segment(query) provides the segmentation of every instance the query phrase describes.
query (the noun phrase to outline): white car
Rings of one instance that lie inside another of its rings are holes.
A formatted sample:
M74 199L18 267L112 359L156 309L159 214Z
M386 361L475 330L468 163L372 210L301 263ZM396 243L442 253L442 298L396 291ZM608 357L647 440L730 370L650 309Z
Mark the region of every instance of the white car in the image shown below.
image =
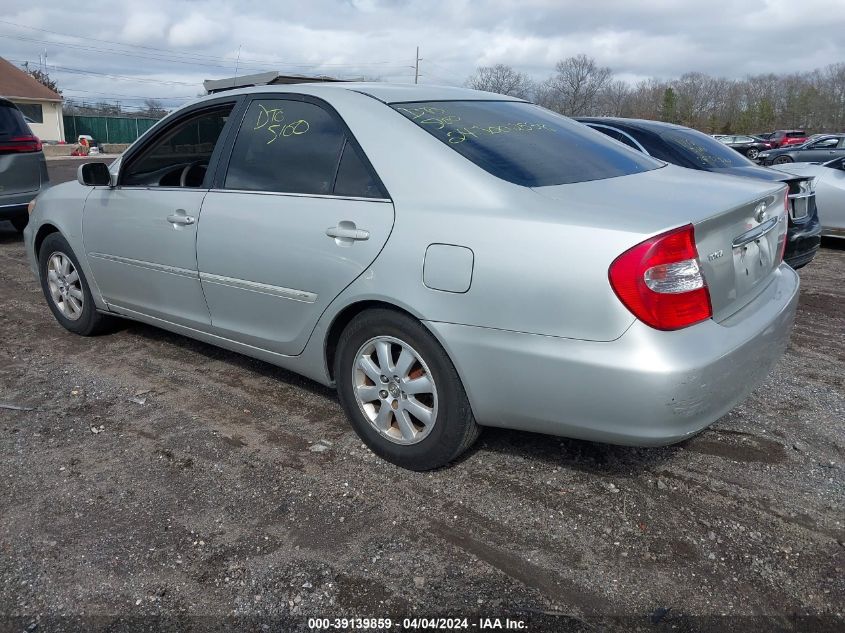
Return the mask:
M819 218L822 225L822 234L831 237L845 238L845 158L841 157L824 163L791 163L780 165L773 165L772 168L793 174L813 177L816 194L816 201Z

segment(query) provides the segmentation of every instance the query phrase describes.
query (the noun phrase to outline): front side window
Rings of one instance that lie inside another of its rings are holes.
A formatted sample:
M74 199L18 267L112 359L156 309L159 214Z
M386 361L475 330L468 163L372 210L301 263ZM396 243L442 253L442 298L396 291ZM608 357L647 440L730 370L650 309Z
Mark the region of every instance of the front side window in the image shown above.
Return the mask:
M209 161L234 105L226 105L210 110L206 110L172 126L165 134L131 160L121 178L121 184L131 186L202 187Z
M814 143L809 147L812 149L823 149L836 148L839 143L839 139L835 138L830 138L826 139L823 139Z
M390 104L392 108L465 158L497 177L519 185L533 187L589 181L640 173L661 167L662 163L642 154L631 152L585 126L535 105L522 102L494 101L440 101Z

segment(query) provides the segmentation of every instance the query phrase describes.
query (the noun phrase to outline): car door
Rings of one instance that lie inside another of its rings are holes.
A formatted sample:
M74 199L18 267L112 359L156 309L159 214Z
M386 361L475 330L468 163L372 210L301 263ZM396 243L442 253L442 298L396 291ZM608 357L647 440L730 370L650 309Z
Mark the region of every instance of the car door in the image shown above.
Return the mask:
M839 140L835 138L821 139L811 144L805 149L794 150L798 153L798 160L808 162L817 162L830 160L836 157L835 150L839 143Z
M393 227L394 206L360 147L337 113L321 101L305 97L275 95L251 99L231 149L226 168L221 167L216 185L204 200L198 234L197 258L200 277L211 315L213 333L289 356L301 353L321 313L344 288L365 271L379 253Z
M139 313L183 325L208 329L210 317L199 279L196 260L196 232L203 199L207 193L211 170L216 159L215 151L234 105L233 101L208 105L186 113L157 132L145 143L124 158L114 187L96 187L86 200L83 218L83 243L98 287L105 301L115 311L130 314Z
M845 157L822 166L822 172L816 180L816 200L820 222L826 233L845 237Z

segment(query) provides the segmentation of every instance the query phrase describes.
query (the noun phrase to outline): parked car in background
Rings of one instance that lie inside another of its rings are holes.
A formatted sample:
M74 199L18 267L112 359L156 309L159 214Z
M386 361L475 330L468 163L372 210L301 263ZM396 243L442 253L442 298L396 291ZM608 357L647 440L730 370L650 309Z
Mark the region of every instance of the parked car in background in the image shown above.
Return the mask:
M776 130L772 135L765 139L767 142L771 143L773 148L777 148L792 145L801 145L807 141L807 136L805 131L801 130Z
M773 169L787 171L804 176L812 177L816 194L816 202L823 235L831 237L845 238L845 157L840 157L824 163L800 163L781 165L774 165Z
M770 181L784 182L789 186L790 224L785 260L794 268L799 268L811 262L820 246L821 238L821 227L817 215L811 180L805 176L797 176L760 167L722 143L698 131L678 125L654 121L616 118L584 117L577 120L639 151L673 164L693 169Z
M718 138L719 141L751 159L755 160L761 152L772 148L771 143L755 137L747 135L726 135Z
M799 146L787 146L782 148L769 150L759 153L758 158L763 165L784 164L796 162L826 162L845 155L845 135L822 135Z
M787 345L798 297L798 275L781 261L787 232L786 187L782 182L734 178L682 169L628 149L574 121L518 99L465 89L376 83L339 83L254 87L207 96L169 115L126 151L110 172L103 162L81 165L78 181L59 185L39 196L25 234L25 250L55 319L67 330L84 335L97 331L110 314L139 320L259 358L335 387L352 426L371 450L395 464L419 470L442 466L470 447L482 424L625 444L656 445L687 439L726 413L766 376Z
M49 182L46 161L40 140L33 135L21 112L14 103L0 97L0 220L9 220L18 231L23 231L28 221L27 206Z
M775 133L771 132L763 132L759 133L754 133L750 135L754 137L762 139L763 140L769 140L772 136Z

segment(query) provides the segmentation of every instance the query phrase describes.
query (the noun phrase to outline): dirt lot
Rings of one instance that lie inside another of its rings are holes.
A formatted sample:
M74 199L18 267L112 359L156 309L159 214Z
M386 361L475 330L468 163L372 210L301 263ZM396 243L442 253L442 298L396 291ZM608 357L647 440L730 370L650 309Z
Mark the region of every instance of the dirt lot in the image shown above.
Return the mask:
M0 402L33 410L0 409L0 630L307 630L309 617L469 616L469 630L481 630L475 616L521 618L532 631L843 630L845 601L845 251L827 247L802 274L800 313L787 355L749 401L686 444L662 449L625 448L489 429L465 459L447 469L425 474L402 471L373 457L350 430L332 391L269 365L148 327L129 323L113 334L85 340L63 331L54 321L26 264L21 239L0 222Z

